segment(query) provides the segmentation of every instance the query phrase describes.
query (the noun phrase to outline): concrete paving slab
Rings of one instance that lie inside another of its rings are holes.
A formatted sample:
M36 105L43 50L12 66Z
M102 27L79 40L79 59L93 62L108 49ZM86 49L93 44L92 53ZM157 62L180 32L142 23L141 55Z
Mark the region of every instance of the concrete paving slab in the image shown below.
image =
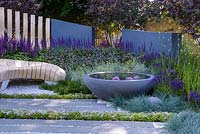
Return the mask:
M13 120L9 119L0 119L0 134L19 134L17 133L24 134L164 134L167 132L162 128L164 127L164 123L140 122L117 121L83 121L65 120L67 121L61 120L23 120L17 119ZM155 127L155 124L160 127Z
M32 112L41 111L46 111L65 112L127 112L120 109L113 108L112 106L107 104L106 102L102 103L98 103L98 100L94 99L68 100L64 100L58 99L60 100L48 99L0 99L0 110L17 110L34 111Z
M164 134L167 132L163 129L164 123L141 122L121 121L91 121L57 120L37 120L7 119L0 119L0 134ZM74 111L85 112L127 112L125 111L121 111L116 109L111 106L108 102L99 100L92 99L74 100L64 100L42 99L0 99L0 110L18 110L37 111L41 112L42 111L68 112L76 112Z

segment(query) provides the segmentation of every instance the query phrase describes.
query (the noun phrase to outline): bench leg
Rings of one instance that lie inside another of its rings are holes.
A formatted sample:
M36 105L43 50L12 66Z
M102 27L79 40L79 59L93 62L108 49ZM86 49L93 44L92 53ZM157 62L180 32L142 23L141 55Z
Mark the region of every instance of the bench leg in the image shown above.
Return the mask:
M4 80L1 85L1 90L5 90L6 89L8 85L10 80Z
M55 85L59 83L57 82L47 81L43 81L48 85Z

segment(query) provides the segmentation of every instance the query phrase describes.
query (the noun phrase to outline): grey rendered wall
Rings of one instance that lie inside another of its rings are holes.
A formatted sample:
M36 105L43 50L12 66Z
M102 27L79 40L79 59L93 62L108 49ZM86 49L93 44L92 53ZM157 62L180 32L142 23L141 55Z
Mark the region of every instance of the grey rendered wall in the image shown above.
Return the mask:
M154 32L141 31L125 29L122 32L122 48L125 50L127 50L132 52L136 54L145 53L160 53L164 55L173 56L175 56L179 51L181 47L182 42L182 38L181 34L175 33Z
M90 47L94 45L94 30L92 27L78 24L62 21L61 20L51 19L51 37L53 41L54 46L58 45L69 46L84 47Z

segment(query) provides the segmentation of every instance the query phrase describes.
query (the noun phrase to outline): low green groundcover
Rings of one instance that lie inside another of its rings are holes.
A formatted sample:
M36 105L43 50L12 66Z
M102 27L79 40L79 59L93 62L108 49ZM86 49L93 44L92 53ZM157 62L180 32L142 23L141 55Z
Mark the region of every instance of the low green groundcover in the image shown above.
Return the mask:
M83 85L80 83L75 81L65 80L64 81L60 81L57 85L48 85L44 83L43 82L40 86L42 89L54 91L56 93L60 95L63 95L76 93L91 94L91 93L88 88L84 85Z
M119 121L137 121L156 122L165 122L175 114L171 113L163 112L151 113L101 113L95 112L97 113L89 112L82 112L84 113L78 112L70 112L66 113L54 112L48 111L50 112L37 112L19 111L1 110L0 111L0 118L13 119L36 119L55 120L93 120L102 121L106 120Z
M85 94L79 93L74 93L76 94L59 95L48 95L46 94L36 95L22 94L14 95L0 94L0 98L17 98L32 99L95 99L96 97L91 94Z

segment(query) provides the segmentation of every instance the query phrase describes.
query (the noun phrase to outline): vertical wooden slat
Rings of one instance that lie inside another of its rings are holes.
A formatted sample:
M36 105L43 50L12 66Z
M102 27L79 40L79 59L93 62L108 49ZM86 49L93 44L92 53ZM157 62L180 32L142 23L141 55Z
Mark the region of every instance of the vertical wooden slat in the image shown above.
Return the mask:
M20 40L20 12L19 11L15 11L15 38L18 40Z
M47 49L50 48L50 18L46 18L46 33L45 31L46 35L46 45Z
M38 18L38 43L40 50L42 47L42 46L41 42L43 38L43 18L44 17L40 16Z
M30 35L31 39L32 48L36 47L35 46L35 15L31 15L31 23L30 21L31 25L31 37Z
M12 38L12 24L13 26L12 21L12 10L11 9L7 9L7 34L9 38Z
M27 41L28 39L28 14L27 13L23 13L23 39Z
M0 7L0 37L3 37L4 36L5 28L5 17L4 19L5 15L4 8L2 7Z

